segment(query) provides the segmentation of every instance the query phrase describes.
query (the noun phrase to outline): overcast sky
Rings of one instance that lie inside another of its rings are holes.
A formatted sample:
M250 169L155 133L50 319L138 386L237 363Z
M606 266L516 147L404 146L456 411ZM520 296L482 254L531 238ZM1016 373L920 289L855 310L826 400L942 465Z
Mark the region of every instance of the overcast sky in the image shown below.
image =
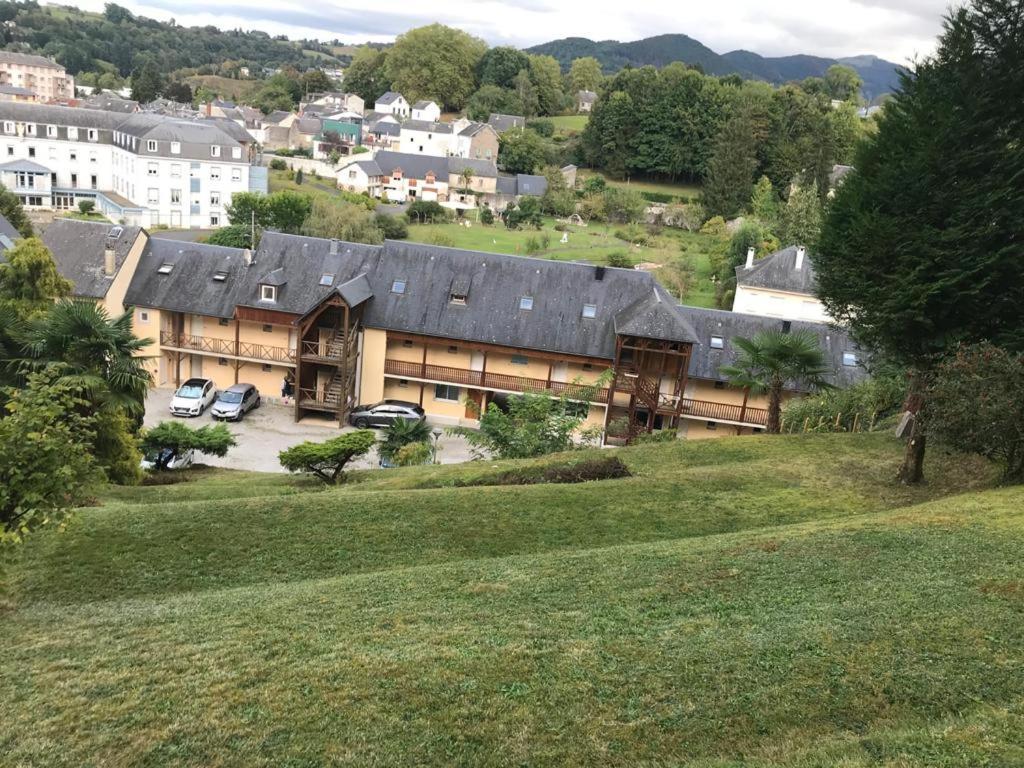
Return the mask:
M173 18L181 25L212 25L222 28L259 29L274 34L350 42L389 41L405 30L435 21L464 29L493 45L510 44L522 47L570 36L626 41L666 33L685 33L720 53L742 48L770 56L801 53L833 57L873 53L901 64L918 55L932 53L948 0L749 0L683 0L630 3L617 0L415 0L405 3L376 3L371 0L321 0L303 3L296 0L223 0L120 0L120 4L136 13L163 20ZM102 10L103 0L73 0L69 3L92 10Z

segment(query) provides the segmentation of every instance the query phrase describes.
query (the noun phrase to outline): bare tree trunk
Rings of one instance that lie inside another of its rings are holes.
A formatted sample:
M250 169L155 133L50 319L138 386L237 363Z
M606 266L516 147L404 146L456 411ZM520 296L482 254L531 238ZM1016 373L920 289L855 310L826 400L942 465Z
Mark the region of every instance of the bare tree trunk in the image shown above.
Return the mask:
M904 408L913 415L913 424L910 436L905 449L904 460L898 472L897 479L902 483L908 485L918 484L924 479L923 466L925 456L926 438L922 417L922 408L924 404L925 379L921 372L915 370L910 373L910 379Z
M766 431L771 434L779 434L781 431L781 416L782 384L773 383L769 392L769 403L767 416Z

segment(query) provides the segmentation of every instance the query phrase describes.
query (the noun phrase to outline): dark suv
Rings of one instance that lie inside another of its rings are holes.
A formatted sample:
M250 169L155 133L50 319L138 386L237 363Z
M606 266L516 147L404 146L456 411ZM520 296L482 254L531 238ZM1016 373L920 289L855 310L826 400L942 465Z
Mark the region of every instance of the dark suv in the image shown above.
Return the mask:
M372 405L359 405L349 414L349 422L354 426L360 428L388 426L397 419L402 419L412 421L425 421L425 411L415 403L404 401L387 399Z

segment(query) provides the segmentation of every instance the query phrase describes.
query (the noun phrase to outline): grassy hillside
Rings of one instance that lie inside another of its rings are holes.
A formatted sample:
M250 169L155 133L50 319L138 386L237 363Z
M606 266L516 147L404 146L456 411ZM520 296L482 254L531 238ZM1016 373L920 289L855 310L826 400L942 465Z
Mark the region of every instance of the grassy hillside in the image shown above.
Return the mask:
M506 468L503 462L360 473L348 487L326 490L291 478L208 471L179 486L118 490L80 515L66 532L38 535L11 568L6 602L0 609L0 639L5 649L0 699L9 705L0 724L0 753L19 766L138 765L558 765L949 766L1020 764L1024 704L1021 537L1024 522L1024 491L987 490L993 475L984 465L934 453L928 468L933 484L911 491L888 483L899 446L885 435L740 438L619 450L635 477L574 486L451 487L486 480Z

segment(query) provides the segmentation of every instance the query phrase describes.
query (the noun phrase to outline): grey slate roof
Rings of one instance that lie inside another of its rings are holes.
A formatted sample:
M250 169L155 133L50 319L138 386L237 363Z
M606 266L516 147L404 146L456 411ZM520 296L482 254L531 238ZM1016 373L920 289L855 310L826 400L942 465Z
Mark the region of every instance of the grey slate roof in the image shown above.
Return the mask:
M82 101L82 108L96 109L124 113L133 113L139 109L139 102L130 99L126 99L115 94L107 93L94 94Z
M27 159L19 159L5 163L0 164L0 171L15 172L38 173L50 173L52 169Z
M517 180L515 176L498 176L496 183L496 191L498 194L513 197L517 196Z
M487 123L471 122L459 132L459 135L472 137L489 127L494 128Z
M374 156L374 160L381 171L381 175L390 176L397 169L401 169L404 176L417 179L425 179L428 172L433 172L435 176L447 178L450 173L458 174L468 167L478 177L497 177L497 169L493 161L450 157L440 157L410 153L403 153L387 151L380 151Z
M270 112L263 120L264 124L272 124L277 125L290 116L292 113L281 110Z
M0 214L0 261L3 261L2 252L12 247L22 237L20 233L9 221L3 214Z
M52 59L41 56L10 51L0 51L0 62L40 67L44 67L58 69L64 69L58 64Z
M322 126L322 122L319 118L313 117L300 117L295 124L298 132L305 134L310 134L314 135L320 133Z
M511 129L524 127L526 122L525 117L521 116L506 115L498 113L493 113L489 115L488 122L499 134Z
M587 90L582 90L577 93L577 97L579 101L586 103L590 103L594 102L597 98L597 94L595 92Z
M31 89L7 84L0 84L0 93L4 94L20 96L33 96L34 92Z
M706 379L724 380L726 376L719 374L719 367L735 362L736 350L731 340L737 337L751 338L759 331L773 329L782 330L787 327L794 332L804 330L810 331L819 338L830 373L827 377L832 385L847 386L868 377L866 371L862 366L843 366L843 356L846 351L861 355L845 330L827 324L785 320L718 310L683 307L684 313L697 335L697 342L693 347L689 372L691 377ZM723 338L723 349L712 348L710 343L713 336Z
M389 136L396 137L400 135L401 131L401 125L394 122L378 120L368 126L368 132L381 136Z
M452 134L452 127L450 123L435 122L418 120L409 120L401 125L402 130L416 131L425 133L448 134Z
M780 250L754 262L753 267L749 270L743 265L736 267L737 285L811 295L816 294L816 277L810 253L806 251L801 270L796 269L797 246L793 245Z
M648 272L456 249L399 241L387 241L382 245L363 245L266 231L249 267L245 265L243 250L151 238L127 293L127 304L230 318L238 306L260 307L303 316L336 292L353 307L365 302L364 323L367 327L567 354L613 359L616 332L694 344L689 375L704 379L722 379L718 368L734 361L733 337L753 337L759 330L785 327L782 319L679 306ZM812 331L821 341L835 384L847 385L865 377L863 368L843 365L843 353L857 351L844 330L824 324L792 321L785 328ZM259 286L268 281L278 286L277 302L261 302ZM468 295L465 306L450 303L452 292ZM582 318L584 304L596 305L596 318ZM77 238L65 238L64 251L77 250ZM531 296L533 310L519 309L522 296ZM395 280L405 281L404 294L390 291ZM169 275L157 273L163 263L175 264ZM723 338L723 349L711 348L712 336ZM224 282L212 279L219 270L227 273ZM320 285L323 275L334 276L329 285Z
M61 275L72 281L74 296L103 299L141 231L140 227L115 225L108 222L91 222L57 218L41 234L42 241L51 252ZM105 275L105 250L109 243L115 251L115 274L109 277ZM108 237L118 229L122 231L115 239Z
M400 98L402 98L401 94L396 92L388 91L378 98L376 99L375 103L387 104L391 104L395 102Z
M413 104L412 108L417 110L421 110L426 108L432 104L437 104L431 100L421 100Z
M383 172L379 165L373 160L361 160L343 167L347 168L353 166L358 167L371 177L378 177L383 175Z
M523 174L517 175L517 184L518 194L532 196L541 196L546 192L548 184L547 178L543 176Z

